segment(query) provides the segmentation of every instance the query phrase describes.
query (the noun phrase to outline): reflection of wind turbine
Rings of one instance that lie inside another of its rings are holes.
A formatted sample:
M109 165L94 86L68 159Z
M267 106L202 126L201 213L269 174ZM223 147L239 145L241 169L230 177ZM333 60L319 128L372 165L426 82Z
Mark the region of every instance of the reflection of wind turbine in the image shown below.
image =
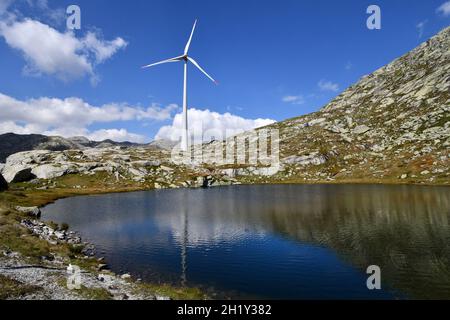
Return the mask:
M192 58L188 54L191 42L193 37L197 22L196 20L193 27L190 37L185 48L184 55L162 61L148 65L147 65L142 68L147 68L166 63L184 61L184 76L183 99L183 131L181 147L182 151L187 151L188 147L188 131L187 98L187 69L188 61L190 62L215 83L218 84L205 70L201 68L199 64Z
M188 225L188 212L186 207L184 207L183 210L183 230L181 252L181 267L182 271L181 278L181 283L183 287L185 287L187 283L187 245L189 236ZM186 198L185 195L184 193L184 198Z

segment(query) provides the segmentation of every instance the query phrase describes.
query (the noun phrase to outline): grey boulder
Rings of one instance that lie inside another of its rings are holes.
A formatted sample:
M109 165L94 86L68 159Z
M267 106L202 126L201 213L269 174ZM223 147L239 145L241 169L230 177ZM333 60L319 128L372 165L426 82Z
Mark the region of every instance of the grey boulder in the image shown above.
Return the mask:
M32 217L39 218L41 214L41 212L39 208L37 207L25 207L17 206L15 209L20 212L28 215Z
M63 176L64 175L69 171L69 167L64 165L62 166L56 166L49 164L45 164L35 167L31 172L32 174L39 179L51 179Z
M7 169L9 170L4 169L5 179L10 183L15 183L26 182L35 179L36 177L32 172L32 168L13 168L11 167Z

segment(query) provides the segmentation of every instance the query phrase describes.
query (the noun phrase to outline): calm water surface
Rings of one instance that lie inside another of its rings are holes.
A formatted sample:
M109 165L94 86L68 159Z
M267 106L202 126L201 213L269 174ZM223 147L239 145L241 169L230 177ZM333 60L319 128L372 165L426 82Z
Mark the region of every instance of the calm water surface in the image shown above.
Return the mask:
M115 272L129 272L135 277L151 281L169 282L174 284L199 286L219 297L246 298L335 299L450 298L450 189L446 187L337 185L271 185L267 186L239 186L208 189L180 189L77 197L60 200L43 209L43 219L69 223L71 229L79 231L84 239L95 244L98 253L105 257ZM366 284L368 275L364 272L369 265L379 265L382 271L382 291L368 291Z

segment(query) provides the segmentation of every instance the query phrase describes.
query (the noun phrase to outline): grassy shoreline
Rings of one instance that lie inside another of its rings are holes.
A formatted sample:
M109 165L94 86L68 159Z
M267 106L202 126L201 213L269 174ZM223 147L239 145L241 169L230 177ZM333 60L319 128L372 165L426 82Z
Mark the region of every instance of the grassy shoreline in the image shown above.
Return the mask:
M0 252L18 252L23 258L23 263L29 263L46 265L41 258L56 255L63 258L66 263L79 266L81 269L96 275L103 273L114 274L108 271L97 271L99 257L87 258L80 256L79 249L66 243L60 243L53 245L35 236L28 230L20 225L21 220L30 218L15 209L16 206L31 207L42 207L60 199L76 196L93 195L111 193L118 193L150 190L149 188L133 187L124 187L103 189L96 185L90 185L84 189L58 188L51 190L37 190L34 186L24 183L10 185L9 190L0 193ZM163 283L146 283L130 280L135 288L137 293L161 295L173 299L208 299L207 295L198 288L178 287ZM0 282L0 295L2 299L17 298L17 290L12 290L11 282L24 288L36 288L25 283L21 284L3 275ZM104 299L109 295L99 294L97 289L91 292L86 288L79 292L86 299Z

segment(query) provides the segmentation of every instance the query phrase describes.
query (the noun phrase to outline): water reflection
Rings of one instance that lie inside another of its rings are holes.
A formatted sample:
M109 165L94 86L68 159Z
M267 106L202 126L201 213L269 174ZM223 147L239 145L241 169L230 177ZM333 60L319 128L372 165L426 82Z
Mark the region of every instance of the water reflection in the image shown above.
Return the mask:
M187 285L187 245L189 236L188 225L188 208L189 207L185 206L180 210L183 214L183 225L184 229L183 236L183 240L181 248L182 248L181 253L181 268L182 272L181 277L181 284L183 287ZM186 193L184 193L184 200L186 200Z
M383 286L395 297L426 298L450 298L450 193L448 188L441 187L338 185L301 186L297 185L244 186L202 190L190 190L186 189L74 198L62 200L44 209L44 218L67 222L105 250L108 259L114 265L152 277L157 276L164 280L181 276L181 283L186 286L190 281L262 296L299 298L312 297L365 297L388 297L366 292L364 271L369 264L381 266Z

